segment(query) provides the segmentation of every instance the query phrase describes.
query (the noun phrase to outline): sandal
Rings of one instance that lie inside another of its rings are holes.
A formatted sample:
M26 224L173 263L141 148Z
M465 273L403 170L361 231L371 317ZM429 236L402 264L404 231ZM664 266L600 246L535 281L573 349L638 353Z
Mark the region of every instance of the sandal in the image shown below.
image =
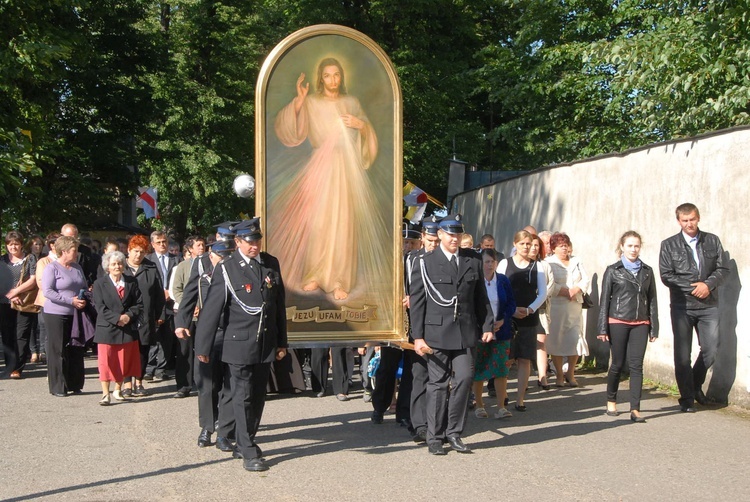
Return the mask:
M488 414L485 409L486 408L481 407L474 410L474 413L477 418L484 419L488 418Z

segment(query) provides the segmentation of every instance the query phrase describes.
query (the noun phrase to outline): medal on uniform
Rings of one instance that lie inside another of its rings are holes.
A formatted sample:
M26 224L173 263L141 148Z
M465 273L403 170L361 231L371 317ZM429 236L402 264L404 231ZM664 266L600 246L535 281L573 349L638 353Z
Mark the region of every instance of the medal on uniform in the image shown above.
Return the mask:
M245 290L248 294L252 292L252 284L249 283L244 285Z
M265 280L266 284L269 289L273 287L273 284L271 279L270 276L266 276Z

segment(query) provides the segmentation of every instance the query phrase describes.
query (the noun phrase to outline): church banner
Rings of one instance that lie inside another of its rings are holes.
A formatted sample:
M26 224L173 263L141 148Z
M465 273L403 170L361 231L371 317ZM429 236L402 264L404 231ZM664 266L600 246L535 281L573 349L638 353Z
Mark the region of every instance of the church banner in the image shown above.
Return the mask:
M400 228L402 209L402 101L399 81L390 59L374 41L356 30L336 25L316 25L295 32L277 45L263 64L256 88L256 176L258 185L256 213L262 218L265 250L279 259L285 284L289 340L294 344L330 342L404 341L403 282Z

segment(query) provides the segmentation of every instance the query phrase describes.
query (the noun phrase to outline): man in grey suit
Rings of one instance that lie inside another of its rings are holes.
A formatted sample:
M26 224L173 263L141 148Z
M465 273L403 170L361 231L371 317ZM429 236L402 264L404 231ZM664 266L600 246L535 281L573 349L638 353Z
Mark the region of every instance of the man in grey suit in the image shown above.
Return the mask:
M287 353L287 339L284 285L278 260L265 252L260 252L262 236L258 217L238 223L234 228L237 251L215 267L207 297L200 314L196 330L195 351L202 363L209 363L216 331L223 316L224 334L222 359L229 367L233 392L233 406L236 423L237 449L234 456L244 458L244 469L251 471L264 471L268 469L261 450L255 441L265 402L267 387L272 361L283 359Z
M482 263L474 250L458 248L464 230L460 214L446 216L440 223L438 233L440 246L417 260L413 267L410 294L410 319L415 352L427 358L428 377L426 403L428 452L434 455L444 455L443 442L448 442L453 450L463 453L470 453L471 449L463 443L461 437L464 427L473 376L473 350L478 340L485 344L493 339L493 314L483 282Z

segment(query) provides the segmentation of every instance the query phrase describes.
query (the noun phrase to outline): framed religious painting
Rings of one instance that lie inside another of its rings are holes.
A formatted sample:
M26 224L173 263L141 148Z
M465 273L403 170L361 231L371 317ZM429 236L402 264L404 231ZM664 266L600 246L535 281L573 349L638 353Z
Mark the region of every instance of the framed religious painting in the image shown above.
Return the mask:
M298 346L370 341L402 341L406 338L403 306L403 265L400 228L402 211L402 103L399 80L390 59L374 41L356 30L336 25L316 25L294 32L275 47L262 66L256 89L256 211L262 220L265 250L279 259L286 289L287 323L290 344Z

